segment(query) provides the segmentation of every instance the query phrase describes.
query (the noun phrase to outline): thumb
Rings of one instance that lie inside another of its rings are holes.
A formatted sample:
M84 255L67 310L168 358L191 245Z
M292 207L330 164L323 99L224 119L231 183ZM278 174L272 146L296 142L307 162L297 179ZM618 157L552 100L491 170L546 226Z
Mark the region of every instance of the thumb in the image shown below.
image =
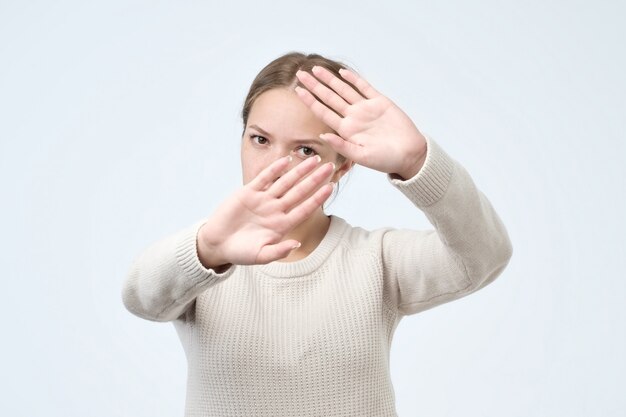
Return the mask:
M263 246L259 252L257 259L257 264L264 264L287 257L293 250L295 250L301 246L301 243L293 239L288 239L290 240L283 241L276 244L268 245Z

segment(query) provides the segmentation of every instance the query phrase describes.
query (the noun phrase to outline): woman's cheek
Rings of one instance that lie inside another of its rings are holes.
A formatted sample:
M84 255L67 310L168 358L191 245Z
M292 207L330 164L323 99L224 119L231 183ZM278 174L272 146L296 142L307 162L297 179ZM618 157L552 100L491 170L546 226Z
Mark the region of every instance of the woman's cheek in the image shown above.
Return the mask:
M244 169L244 176L246 183L254 179L262 170L266 168L270 164L264 164L264 162L260 160L253 160L252 161L248 160L246 166Z

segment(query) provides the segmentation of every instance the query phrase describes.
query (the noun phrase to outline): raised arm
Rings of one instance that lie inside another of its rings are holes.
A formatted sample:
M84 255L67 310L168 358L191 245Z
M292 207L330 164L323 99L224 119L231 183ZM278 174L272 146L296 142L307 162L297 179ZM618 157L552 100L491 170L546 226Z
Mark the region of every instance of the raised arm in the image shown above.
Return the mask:
M171 321L181 316L190 307L197 296L205 290L231 275L233 271L233 267L219 273L212 269L207 269L200 261L197 250L197 232L207 220L203 220L195 223L189 227L154 243L146 249L135 259L130 268L122 289L122 299L125 306L130 312L142 318L154 321Z
M386 270L385 295L403 314L411 314L475 291L495 279L507 264L512 254L512 246L504 226L488 200L476 187L466 170L448 155L431 139L423 135L408 116L394 103L375 89L363 78L349 70L340 70L343 81L322 67L312 67L312 73L299 71L296 76L306 88L297 87L296 91L303 102L322 120L335 131L321 135L335 150L358 164L386 173L390 181L411 199L426 215L436 230L418 232L406 230L387 231L383 238L383 256Z
M410 315L465 296L487 285L500 275L512 257L512 245L504 225L485 195L477 188L469 174L459 162L451 158L434 140L427 136L427 157L421 170L413 177L405 181L388 177L390 182L406 195L415 205L423 211L436 230L423 231L401 230L388 230L383 237L383 256L385 273L385 293L401 314Z
M293 250L298 248L300 242L293 239L286 239L287 234L323 204L332 191L332 184L327 183L332 171L332 163L320 164L321 158L309 158L289 169L289 158L283 157L270 164L253 179L221 203L210 217L153 244L134 260L123 287L122 298L127 309L137 316L154 321L170 321L179 317L188 309L199 294L231 275L235 265L265 264L285 257Z

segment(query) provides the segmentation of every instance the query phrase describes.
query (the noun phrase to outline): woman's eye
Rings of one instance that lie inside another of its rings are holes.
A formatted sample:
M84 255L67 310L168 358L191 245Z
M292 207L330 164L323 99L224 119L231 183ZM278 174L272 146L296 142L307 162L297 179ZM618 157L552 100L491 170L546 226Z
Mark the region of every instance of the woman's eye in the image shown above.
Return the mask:
M299 148L298 151L301 152L301 156L310 157L316 155L317 153L313 148L305 146L303 146Z
M253 134L250 136L252 140L259 144L265 144L267 143L267 139L265 137Z

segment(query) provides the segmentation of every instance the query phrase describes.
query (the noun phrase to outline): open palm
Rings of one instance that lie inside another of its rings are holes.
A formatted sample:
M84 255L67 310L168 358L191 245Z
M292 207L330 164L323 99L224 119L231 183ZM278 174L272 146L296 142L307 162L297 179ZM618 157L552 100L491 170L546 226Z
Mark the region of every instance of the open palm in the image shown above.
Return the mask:
M333 184L327 182L333 171L332 163L319 164L320 158L310 158L286 172L289 161L285 156L275 161L259 173L254 179L234 193L222 203L198 231L198 253L201 261L207 267L215 267L230 264L248 265L255 264L264 264L286 257L290 251L299 246L300 242L293 239L283 240L294 227L310 216L331 195Z
M377 91L365 80L349 70L340 70L342 77L357 87L358 91L323 67L314 66L312 71L315 76L305 71L299 71L296 76L306 88L296 87L297 94L313 113L338 134L328 133L321 135L335 150L358 164L386 173L399 175L404 178L410 178L420 169L426 154L426 140L409 117L392 101Z

